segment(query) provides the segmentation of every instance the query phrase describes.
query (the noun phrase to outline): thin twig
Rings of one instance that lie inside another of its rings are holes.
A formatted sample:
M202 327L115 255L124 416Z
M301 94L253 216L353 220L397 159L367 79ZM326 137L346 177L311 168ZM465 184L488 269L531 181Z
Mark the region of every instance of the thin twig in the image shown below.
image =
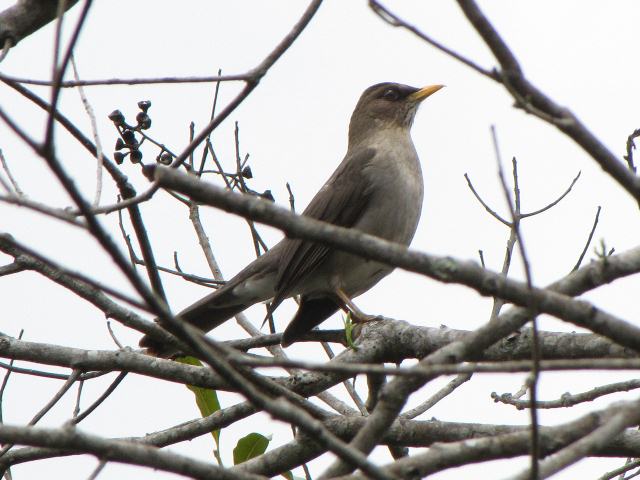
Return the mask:
M579 268L590 245L594 234L597 227L601 210L601 206L598 206L597 209L593 224L584 247L575 265L571 271L575 271Z
M63 385L42 409L36 413L28 423L27 426L33 426L49 412L79 378L82 373L78 370L73 370L73 371ZM5 444L0 451L0 457L6 454L14 445L12 444Z
M204 128L174 161L172 166L177 167L185 161L193 150L203 142L215 128L233 112L248 96L258 85L261 79L275 63L289 48L312 19L322 3L321 0L313 0L298 21L291 30L267 56L260 64L249 72L246 84L242 91L214 118Z
M489 214L507 227L511 227L511 223L502 217L485 202L477 192L474 187L467 173L465 173L464 176L467 182L469 188L475 197L481 204Z
M530 410L531 426L531 449L530 462L531 480L539 479L540 438L539 433L538 413L536 408L538 383L540 372L540 356L539 337L537 323L537 317L534 306L530 305L532 329L532 368L527 382L531 406ZM515 156L513 160L514 192L516 200L512 200L511 195L506 183L502 166L495 127L491 126L491 130L498 168L498 174L505 198L511 213L513 227L524 267L527 286L530 291L533 287L532 273L520 229L520 197Z
M62 221L74 226L86 229L88 224L82 219L78 219L66 209L55 208L43 203L38 202L31 200L24 196L10 195L0 195L0 202L2 202L26 208Z
M0 425L4 423L3 414L3 405L4 393L8 384L9 379L12 372L15 359L11 359L6 372L3 379L2 383L0 386ZM21 340L24 333L24 329L21 329L17 338Z
M590 131L568 109L557 104L547 96L526 78L516 58L506 43L487 18L474 0L457 0L458 4L469 21L489 48L499 63L502 69L497 78L490 77L504 85L515 99L531 113L537 114L541 118L555 126L580 146L637 201L640 201L640 179L631 171Z
M109 334L111 338L118 348L118 349L122 350L124 348L122 344L118 339L113 330L110 321L107 321L106 323Z
M289 200L290 208L293 213L295 213L295 197L293 193L292 189L289 183L287 181L286 184L286 188L288 192L289 196Z
M0 368L16 373L35 376L45 378L60 380L68 380L69 375L38 370L14 366L12 363L8 364L0 361ZM103 372L95 371L83 374L79 378L79 380L86 380L100 377L110 372Z
M203 150L202 155L200 166L197 172L197 176L201 177L205 167L207 155L209 151L209 147L211 144L211 133L206 139L206 146ZM221 81L216 81L210 117L210 122L215 116L215 115ZM220 76L222 71L220 68L218 71L218 76ZM193 136L191 136L190 140L193 141ZM214 150L211 147L212 155Z
M403 20L388 9L375 0L369 0L369 5L373 11L385 22L394 27L401 27L410 31L423 40L444 53L454 58L473 69L478 73L489 78L496 79L496 73L491 70L484 69L467 58L461 55L437 41L428 36L414 26Z
M95 468L92 472L87 479L88 480L94 480L98 478L98 476L102 471L107 464L107 460L100 460Z
M128 372L120 372L116 378L98 398L82 413L74 416L68 423L72 425L76 425L79 423L92 413L101 404L107 399L124 379L127 376Z
M367 409L364 403L356 391L353 385L348 378L342 383L345 388L347 392L362 415L364 416L368 415ZM327 342L321 342L321 346L331 361L335 356L330 346Z
M217 280L214 278L204 277L197 275L184 272L181 267L178 260L178 252L174 251L173 257L174 261L175 270L164 267L158 267L160 270L170 274L179 276L188 281L202 286L211 287L215 288L224 285L226 282L222 280Z
M581 171L579 171L575 178L572 181L568 188L555 200L544 207L532 212L520 214L520 218L525 218L537 215L546 211L558 204L561 200L569 194L581 175Z
M79 38L80 32L86 21L89 10L92 4L92 0L85 0L85 2L62 59L58 66L58 62L60 53L61 33L66 1L59 2L54 42L52 83L50 105L51 109L47 118L45 130L45 138L43 142L42 150L47 155L54 156L54 137L55 117L53 112L57 109L57 105L61 92L60 85L70 61L73 50Z
M80 378L78 382L78 386L75 405L72 414L72 418L76 418L80 411L80 406L82 395L84 385L84 381Z
M629 170L636 174L637 169L635 165L633 156L633 152L636 148L634 140L640 136L640 128L633 131L628 137L626 143L626 155L624 155L624 158L627 163Z
M484 256L484 253L482 249L478 250L479 257L481 264L482 268L486 268Z
M626 428L636 425L640 422L640 401L628 402L617 408L610 407L610 418L595 430L569 445L540 461L539 478L546 478L582 459L591 451L601 445L605 445ZM528 480L533 478L533 471L527 470L510 478L510 480Z
M472 374L470 372L465 374L460 374L423 403L412 409L401 414L399 418L404 419L413 419L426 412L443 399L455 391L460 386L471 379Z
M11 359L9 366L5 374L1 385L0 386L0 427L4 424L3 405L4 393L8 384L9 379L12 372L11 368L16 360ZM11 469L7 467L4 474L6 480L13 480ZM18 339L21 339L24 333L24 329L21 329L18 336Z
M536 401L536 408L546 409L565 408L573 406L582 403L592 401L603 396L615 393L624 392L640 388L640 379L631 380L604 385L596 387L594 389L576 394L565 393L558 400L542 401ZM493 401L515 406L519 410L527 408L531 408L531 400L522 401L514 398L509 394L498 395L494 391L491 395Z
M213 253L209 239L200 220L199 211L199 207L195 202L191 202L189 209L189 217L196 233L200 247L205 256L208 265L214 279L223 278L219 265Z
M103 150L98 131L98 128L95 113L86 95L82 86L78 86L78 92L86 112L89 118L94 141L96 148L96 154L95 156L97 160L96 171L96 191L93 205L98 208L99 205L102 191L103 179L102 173L103 165ZM79 81L79 75L74 55L71 55L70 61L74 77L76 81Z
M205 83L235 81L246 81L252 79L252 72L242 73L243 74L207 76L164 77L144 78L131 78L127 79L119 78L106 79L84 80L63 81L59 83L60 88L69 88L99 86L126 85L140 85L163 84L188 83ZM16 77L4 74L0 74L0 79L28 85L47 86L52 86L55 84L50 80L44 80Z
M44 264L57 271L61 275L84 282L97 290L105 293L121 300L137 308L145 310L148 308L143 303L129 296L83 274L69 269L42 255L14 239L7 236L0 236L3 243L10 246L10 248L2 248L4 252L14 256L17 262L24 266L28 269L32 269L34 261Z
M6 174L13 188L14 192L17 196L24 196L24 194L20 187L18 183L13 176L10 169L9 169L5 158L2 149L0 149L0 164L2 168Z
M640 467L640 459L633 461L628 461L622 466L618 468L608 472L597 479L600 480L609 480L619 475L620 475L620 480L624 480L626 478L624 474L630 470Z

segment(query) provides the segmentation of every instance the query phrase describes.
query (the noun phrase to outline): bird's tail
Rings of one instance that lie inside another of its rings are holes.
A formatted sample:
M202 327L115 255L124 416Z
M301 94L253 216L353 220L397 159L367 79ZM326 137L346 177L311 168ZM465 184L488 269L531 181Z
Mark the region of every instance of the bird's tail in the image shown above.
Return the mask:
M247 308L252 304L243 302L233 294L233 289L234 285L229 282L223 287L210 294L187 308L178 314L183 320L205 332L214 329L226 321ZM151 336L145 334L139 342L140 347L146 348L149 353L159 356L168 357L177 353L170 346Z
M294 317L290 322L283 333L281 341L281 346L286 347L297 341L303 336L336 312L339 308L335 301L326 297L310 299L303 296L301 299L298 311Z
M205 332L212 330L239 313L256 303L267 300L274 295L273 289L274 277L278 268L278 263L272 260L275 253L276 258L282 246L279 244L251 263L237 274L223 286L185 309L178 314L181 318ZM172 351L160 341L145 335L140 342L140 346L159 356L170 356L176 352Z

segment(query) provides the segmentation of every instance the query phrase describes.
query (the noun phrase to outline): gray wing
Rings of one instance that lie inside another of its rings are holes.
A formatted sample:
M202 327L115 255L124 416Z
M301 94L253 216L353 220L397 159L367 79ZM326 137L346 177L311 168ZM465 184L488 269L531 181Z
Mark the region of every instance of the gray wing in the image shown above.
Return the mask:
M354 226L361 217L370 197L371 191L362 171L376 154L375 148L365 148L348 155L330 178L312 200L302 214L309 217L336 225L348 228ZM294 239L286 239L276 282L276 292L270 308L272 312L283 300L289 296L294 288L320 265L330 251L330 247L312 242Z

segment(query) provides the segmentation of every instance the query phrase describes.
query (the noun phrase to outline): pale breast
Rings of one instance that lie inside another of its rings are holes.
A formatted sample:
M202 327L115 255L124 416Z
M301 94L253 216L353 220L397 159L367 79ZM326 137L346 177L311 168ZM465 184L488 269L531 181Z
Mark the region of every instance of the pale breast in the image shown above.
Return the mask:
M366 232L390 240L405 244L410 242L416 230L420 216L424 192L423 179L419 159L409 135L391 136L387 134L383 138L376 142L376 156L364 169L362 173L366 177L371 189L371 196L370 207L355 227Z

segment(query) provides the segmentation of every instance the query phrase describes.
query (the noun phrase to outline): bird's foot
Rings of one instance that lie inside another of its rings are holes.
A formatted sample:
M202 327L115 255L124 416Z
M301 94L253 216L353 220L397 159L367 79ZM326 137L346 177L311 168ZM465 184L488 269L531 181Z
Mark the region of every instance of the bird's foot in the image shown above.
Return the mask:
M336 289L335 294L339 304L343 310L349 314L353 323L364 323L376 320L382 319L382 317L378 315L371 315L365 313L357 307L345 292L340 289Z

